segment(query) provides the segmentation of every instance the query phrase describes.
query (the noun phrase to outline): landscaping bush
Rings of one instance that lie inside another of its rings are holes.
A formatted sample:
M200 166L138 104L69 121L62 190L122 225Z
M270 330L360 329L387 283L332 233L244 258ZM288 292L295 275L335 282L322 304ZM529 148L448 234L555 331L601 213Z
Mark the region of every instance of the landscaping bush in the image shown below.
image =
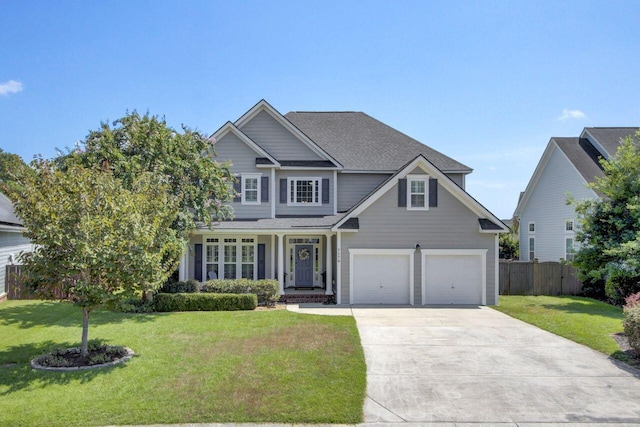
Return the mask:
M154 311L154 303L145 299L143 301L142 297L134 297L121 301L117 303L113 306L113 310L118 312L127 313L150 313Z
M195 280L186 280L188 281L166 282L160 290L160 292L165 293L195 293L199 292L200 283Z
M629 344L635 351L640 353L640 292L629 296L625 299L626 304L624 307L624 317L623 324L625 333L628 338Z
M257 307L257 296L254 294L228 294L206 293L176 293L172 294L166 293L160 293L155 296L155 303L156 311L161 312L186 311L223 311L252 310Z
M223 293L244 294L248 293L257 295L259 305L274 306L280 297L278 281L271 279L256 280L242 279L214 279L206 282L201 288L201 292L218 294Z

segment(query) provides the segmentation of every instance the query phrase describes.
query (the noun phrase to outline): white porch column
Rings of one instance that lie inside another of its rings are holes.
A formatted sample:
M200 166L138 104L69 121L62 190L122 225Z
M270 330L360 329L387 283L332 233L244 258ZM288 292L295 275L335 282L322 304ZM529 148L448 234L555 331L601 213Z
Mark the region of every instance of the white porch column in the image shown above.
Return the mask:
M332 284L333 277L332 274L332 249L331 234L327 232L326 239L326 295L333 295Z
M337 304L342 304L341 297L342 284L341 281L342 271L341 266L341 232L337 231L337 250L336 281Z
M185 244L183 251L183 254L180 261L179 270L179 280L182 281L188 280L188 252L189 254L188 248L188 244Z
M278 234L278 273L279 291L280 295L284 295L284 243L283 234Z
M271 235L271 239L270 258L270 264L271 278L275 279L276 277L275 266L276 252L275 239L275 235Z

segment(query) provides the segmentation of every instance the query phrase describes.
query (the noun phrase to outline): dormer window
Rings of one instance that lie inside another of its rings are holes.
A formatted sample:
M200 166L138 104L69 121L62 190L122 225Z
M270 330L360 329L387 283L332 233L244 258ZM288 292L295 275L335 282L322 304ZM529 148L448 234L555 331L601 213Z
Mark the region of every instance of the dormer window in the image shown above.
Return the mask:
M408 210L427 210L429 205L428 202L428 184L429 176L407 176L407 198L408 202L407 207Z
M244 174L241 176L242 186L242 191L241 189L242 198L241 202L248 205L253 204L260 204L261 199L260 190L260 182L261 174Z
M321 205L321 196L322 191L321 186L321 178L295 177L297 178L288 178L289 195L287 204L291 206L301 205L308 206L317 206Z

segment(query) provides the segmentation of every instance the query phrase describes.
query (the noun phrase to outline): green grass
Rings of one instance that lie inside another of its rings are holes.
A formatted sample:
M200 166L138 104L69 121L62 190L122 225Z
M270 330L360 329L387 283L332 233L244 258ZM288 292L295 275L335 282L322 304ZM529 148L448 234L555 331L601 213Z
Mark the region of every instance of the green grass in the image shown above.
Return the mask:
M282 310L239 312L197 312L142 314L127 314L99 311L91 315L89 338L104 339L108 344L129 346L139 355L127 363L113 367L67 373L35 371L28 366L30 359L49 350L53 345L78 346L81 333L81 311L70 305L52 302L10 301L0 305L0 425L21 425L74 426L131 424L268 422L275 423L361 423L366 383L366 365L353 317L303 315Z
M548 331L576 342L621 360L627 360L627 356L621 351L611 335L623 331L622 323L623 317L622 309L594 299L570 296L500 296L500 305L492 308Z

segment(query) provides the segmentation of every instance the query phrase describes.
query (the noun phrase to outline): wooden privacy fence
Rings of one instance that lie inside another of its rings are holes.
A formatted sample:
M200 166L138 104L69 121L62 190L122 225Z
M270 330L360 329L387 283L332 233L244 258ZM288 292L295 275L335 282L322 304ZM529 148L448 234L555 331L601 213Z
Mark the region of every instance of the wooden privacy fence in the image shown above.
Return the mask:
M5 273L5 290L8 300L25 300L40 299L40 297L35 295L27 289L21 279L22 277L21 265L7 265ZM56 298L63 299L66 295L61 289L57 289L54 293Z
M583 285L576 277L576 269L569 265L556 262L506 261L500 260L499 265L499 287L500 295L576 295L580 294Z

